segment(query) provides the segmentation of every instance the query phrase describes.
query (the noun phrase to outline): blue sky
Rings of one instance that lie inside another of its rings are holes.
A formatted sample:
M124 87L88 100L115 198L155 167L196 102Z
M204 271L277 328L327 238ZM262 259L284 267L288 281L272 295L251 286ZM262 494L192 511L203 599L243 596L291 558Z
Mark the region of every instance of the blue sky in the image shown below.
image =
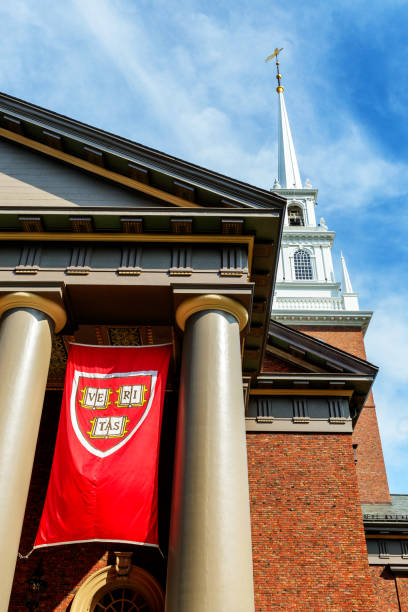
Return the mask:
M277 172L276 131L277 104L274 65L263 62L276 46L285 47L280 60L286 101L302 177L319 189L317 216L324 216L329 227L337 232L333 257L344 251L354 289L360 293L360 308L376 311L366 337L368 358L382 368L374 388L391 492L408 493L408 286L407 205L408 183L408 73L407 0L339 0L328 2L287 0L283 3L261 0L226 2L183 0L16 0L0 3L0 90L39 105L264 188L270 188Z

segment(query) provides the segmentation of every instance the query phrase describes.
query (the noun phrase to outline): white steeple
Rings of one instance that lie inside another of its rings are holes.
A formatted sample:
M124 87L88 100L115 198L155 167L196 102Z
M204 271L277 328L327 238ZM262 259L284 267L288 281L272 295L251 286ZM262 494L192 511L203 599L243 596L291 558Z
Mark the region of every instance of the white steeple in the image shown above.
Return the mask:
M290 325L303 325L343 326L356 325L365 330L371 318L371 312L359 310L358 293L354 293L344 257L341 254L342 284L336 282L332 256L332 250L335 233L329 230L323 217L316 223L317 190L313 188L308 179L302 184L284 100L278 56L282 49L276 49L267 61L275 57L277 71L279 111L278 116L278 176L273 185L272 191L286 198L287 203L271 317Z
M342 277L342 282L343 294L346 293L353 293L353 291L352 286L347 267L345 259L342 252L341 251L341 255Z
M302 185L294 146L285 104L283 90L283 88L280 84L277 88L279 102L278 123L278 181L282 188L295 189L302 189ZM277 75L280 79L279 71ZM276 62L277 66L280 62Z
M278 85L277 90L279 103L278 120L278 178L275 182L274 188L291 189L302 189L302 185L294 146L283 94L284 89L281 83L282 76L279 71L279 63L278 58L279 54L283 49L276 48L273 54L266 59L266 63L275 57Z

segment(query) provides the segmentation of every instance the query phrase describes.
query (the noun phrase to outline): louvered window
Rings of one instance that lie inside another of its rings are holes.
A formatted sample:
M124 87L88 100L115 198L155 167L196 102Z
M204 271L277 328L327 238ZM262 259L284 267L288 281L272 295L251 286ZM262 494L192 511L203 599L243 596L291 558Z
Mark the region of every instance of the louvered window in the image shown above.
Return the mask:
M288 215L289 225L294 226L304 226L304 222L302 209L298 206L291 206L288 210Z

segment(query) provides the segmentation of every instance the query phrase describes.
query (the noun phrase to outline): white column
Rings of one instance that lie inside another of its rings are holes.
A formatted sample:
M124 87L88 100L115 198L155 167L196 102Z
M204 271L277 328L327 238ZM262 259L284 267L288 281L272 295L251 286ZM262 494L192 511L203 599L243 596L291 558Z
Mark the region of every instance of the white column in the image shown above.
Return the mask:
M230 299L215 295L197 297L182 303L175 316L181 328L185 327L181 377L170 534L166 604L166 612L250 612L254 610L254 603L247 461L239 331L247 324L247 312L241 304Z
M1 544L0 565L1 586L0 591L0 612L6 612L8 608L32 469L50 360L52 335L54 325L61 329L66 319L64 310L50 300L32 294L20 292L6 295L0 299L0 316L3 315L0 324L0 388L1 392L0 411L0 540Z

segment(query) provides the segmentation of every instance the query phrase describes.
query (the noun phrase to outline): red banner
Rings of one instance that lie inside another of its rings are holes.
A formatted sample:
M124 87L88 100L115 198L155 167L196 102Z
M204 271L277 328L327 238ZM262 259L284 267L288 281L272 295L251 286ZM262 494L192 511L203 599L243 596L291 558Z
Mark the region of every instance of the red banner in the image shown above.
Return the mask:
M51 474L44 508L34 547L89 541L107 541L154 545L158 545L157 509L158 461L162 411L171 345L132 347L99 347L73 344L70 348L60 420Z

